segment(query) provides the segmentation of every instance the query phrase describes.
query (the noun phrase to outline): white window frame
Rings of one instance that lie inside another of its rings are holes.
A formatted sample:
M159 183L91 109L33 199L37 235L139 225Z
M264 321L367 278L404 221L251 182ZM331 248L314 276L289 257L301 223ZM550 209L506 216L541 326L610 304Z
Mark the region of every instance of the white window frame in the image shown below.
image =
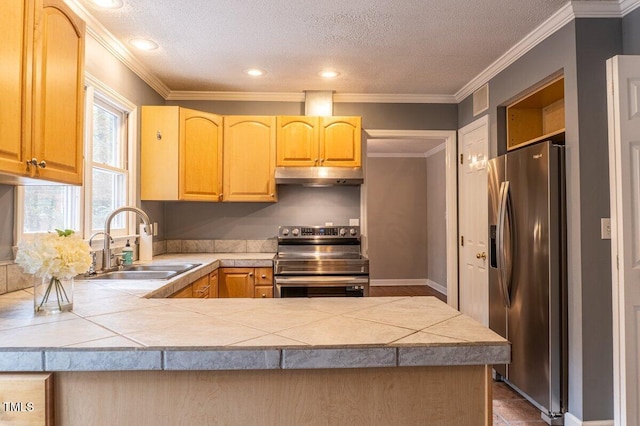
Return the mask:
M85 72L85 128L83 170L84 174L83 185L80 191L80 231L84 239L88 240L92 234L92 213L91 198L93 166L92 148L93 130L93 105L97 98L123 112L126 119L124 124L126 135L126 164L128 171L126 187L127 193L125 205L137 205L138 200L137 183L138 170L137 143L137 133L138 109L136 105L99 80ZM17 187L16 194L14 239L18 244L24 237L24 219L23 215L24 203L24 187ZM118 242L133 238L138 234L137 225L137 218L128 213L126 230L111 236ZM103 235L94 239L94 248L102 248Z

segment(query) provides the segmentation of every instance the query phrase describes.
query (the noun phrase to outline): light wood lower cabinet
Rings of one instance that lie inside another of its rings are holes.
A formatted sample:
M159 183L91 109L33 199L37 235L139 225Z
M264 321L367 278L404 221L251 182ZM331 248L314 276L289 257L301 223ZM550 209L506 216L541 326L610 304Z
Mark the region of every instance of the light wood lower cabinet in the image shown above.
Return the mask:
M262 298L273 297L273 268L219 268L219 282L218 297L225 298Z
M218 271L216 270L202 277L170 296L170 298L214 298L218 297Z

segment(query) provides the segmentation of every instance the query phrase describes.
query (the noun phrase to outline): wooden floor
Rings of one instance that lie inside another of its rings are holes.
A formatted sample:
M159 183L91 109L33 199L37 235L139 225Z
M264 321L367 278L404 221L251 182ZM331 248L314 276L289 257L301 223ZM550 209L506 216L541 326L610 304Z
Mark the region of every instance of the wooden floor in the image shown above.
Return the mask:
M541 420L540 413L534 406L503 382L493 382L493 426L500 426L531 425L547 425ZM374 297L407 296L434 296L446 302L446 295L439 292L428 286L370 286L370 296Z

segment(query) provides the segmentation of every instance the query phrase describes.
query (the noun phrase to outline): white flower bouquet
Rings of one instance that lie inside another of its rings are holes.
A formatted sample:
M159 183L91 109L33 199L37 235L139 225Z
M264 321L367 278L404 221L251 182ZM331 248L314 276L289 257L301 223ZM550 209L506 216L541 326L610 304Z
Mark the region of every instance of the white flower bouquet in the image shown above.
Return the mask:
M92 262L89 245L71 230L60 230L56 229L56 233L39 234L22 242L18 246L18 250L15 261L22 267L25 272L42 278L43 283L42 294L39 294L38 287L34 289L35 311L43 310L55 293L55 301L60 311L72 308L72 297L60 280L72 280L76 275L86 272L89 268Z

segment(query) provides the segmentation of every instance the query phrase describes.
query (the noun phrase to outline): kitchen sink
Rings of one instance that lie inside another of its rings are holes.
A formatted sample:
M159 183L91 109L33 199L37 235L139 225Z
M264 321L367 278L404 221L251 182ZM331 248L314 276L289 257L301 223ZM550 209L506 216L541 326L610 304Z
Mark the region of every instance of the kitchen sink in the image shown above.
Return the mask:
M201 264L184 263L179 264L160 264L138 265L134 265L124 266L122 270L125 271L175 271L181 273L189 270Z
M122 270L114 271L100 274L90 277L90 279L103 280L147 280L168 279L183 273L200 265L199 263L182 263L178 264L162 264L140 265L134 265L124 266Z

